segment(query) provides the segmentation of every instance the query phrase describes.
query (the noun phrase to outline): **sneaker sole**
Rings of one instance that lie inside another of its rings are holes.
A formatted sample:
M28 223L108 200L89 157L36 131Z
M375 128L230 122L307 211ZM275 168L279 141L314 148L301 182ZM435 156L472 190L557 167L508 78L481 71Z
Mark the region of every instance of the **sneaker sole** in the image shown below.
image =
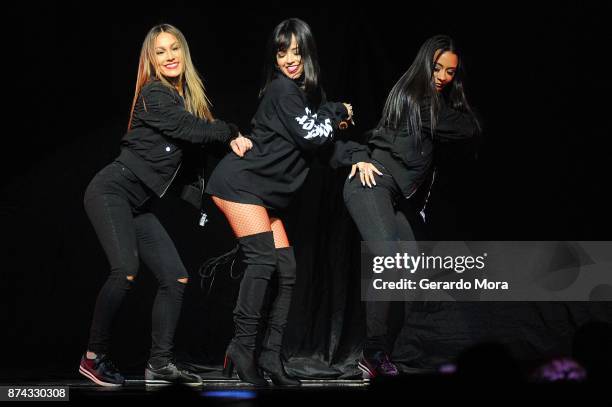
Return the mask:
M362 372L362 378L365 379L371 379L375 377L376 377L376 373L370 370L366 365L361 362L358 362L358 367Z
M157 387L161 387L179 384L179 385L183 385L193 387L198 387L203 385L203 383L177 383L164 380L146 379L145 381L145 385L148 386Z
M147 369L145 371L145 386L159 387L168 386L176 384L184 385L192 387L198 387L203 385L203 382L195 383L177 383L170 381L162 379L157 379L151 378L154 374Z
M79 373L86 377L95 383L101 386L108 387L119 387L123 385L124 384L120 384L107 382L102 381L94 376L94 375L85 369L81 366L79 368Z
M168 386L172 385L172 382L167 381L163 380L159 380L147 379L145 380L145 384L146 386L161 387Z

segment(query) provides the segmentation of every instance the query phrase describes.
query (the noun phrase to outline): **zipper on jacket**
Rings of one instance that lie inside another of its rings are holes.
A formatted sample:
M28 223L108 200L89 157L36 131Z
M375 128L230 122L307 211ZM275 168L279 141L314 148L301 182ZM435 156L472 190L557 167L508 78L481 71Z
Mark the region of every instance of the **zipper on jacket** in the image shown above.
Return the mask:
M182 162L179 164L172 177L166 186L164 190L160 196L160 198L164 196L170 186L175 178L182 164Z
M424 222L425 220L425 211L428 201L430 197L431 192L435 179L436 172L435 168L434 168L432 176L432 180L430 184L426 198L422 208L420 212L420 214L423 219Z

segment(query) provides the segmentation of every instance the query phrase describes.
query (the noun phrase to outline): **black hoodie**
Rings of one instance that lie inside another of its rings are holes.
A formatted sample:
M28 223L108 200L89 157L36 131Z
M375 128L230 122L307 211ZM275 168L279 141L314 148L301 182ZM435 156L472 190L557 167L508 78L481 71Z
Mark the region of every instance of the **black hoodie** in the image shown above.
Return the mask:
M476 134L476 127L470 115L454 109L441 96L435 129L432 134L428 103L421 108L421 131L420 138L408 131L407 119L403 120L398 129L381 128L370 131L367 135L368 145L371 157L381 163L391 174L405 197L410 197L418 188L425 179L433 161L434 141L445 142L463 140L471 138Z
M279 73L268 85L252 120L252 131L249 136L253 142L253 148L241 158L230 152L218 165L212 174L206 189L207 193L230 201L263 205L271 209L281 209L287 207L293 195L302 185L307 176L315 151L321 146L331 141L338 129L339 124L347 115L347 110L342 103L324 102L317 109L311 105L304 91L299 87L297 82Z

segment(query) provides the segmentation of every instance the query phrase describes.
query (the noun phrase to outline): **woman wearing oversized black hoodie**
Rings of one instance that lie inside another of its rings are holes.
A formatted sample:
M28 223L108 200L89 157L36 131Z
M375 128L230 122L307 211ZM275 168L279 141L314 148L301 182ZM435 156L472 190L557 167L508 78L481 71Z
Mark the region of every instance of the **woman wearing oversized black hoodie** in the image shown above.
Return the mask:
M231 374L234 364L241 379L259 385L267 385L266 381L258 372L258 367L269 373L274 383L284 385L300 385L299 381L287 375L284 370L280 355L282 339L296 276L295 258L282 222L274 212L287 207L291 199L304 182L315 150L332 139L341 122L352 117L352 106L342 103L326 102L319 81L319 67L314 39L308 25L299 19L288 19L277 25L271 37L268 49L265 83L260 93L260 103L252 122L251 139L254 147L241 158L229 154L222 160L211 175L206 191L227 218L237 238L246 266L234 312L235 335L227 349L225 361L226 374ZM261 354L257 361L255 356L256 338L267 288L276 271L279 279L279 292L270 310Z

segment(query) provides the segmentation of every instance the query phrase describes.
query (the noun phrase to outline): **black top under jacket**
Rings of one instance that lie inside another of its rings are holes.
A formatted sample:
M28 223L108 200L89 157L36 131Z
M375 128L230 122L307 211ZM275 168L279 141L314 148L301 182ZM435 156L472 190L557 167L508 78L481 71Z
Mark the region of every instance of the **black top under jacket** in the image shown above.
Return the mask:
M226 144L238 135L239 130L235 125L218 120L211 122L197 117L185 109L184 100L175 89L169 87L157 80L152 80L143 87L134 109L131 128L123 137L121 143L121 152L117 160L126 166L148 187L159 197L163 196L174 179L181 165L184 149L195 144L218 142Z
M270 209L282 209L287 207L292 197L304 182L317 149L332 140L337 132L339 124L347 115L347 110L342 103L324 102L315 110L309 102L305 92L299 87L299 83L278 72L274 78L268 85L252 120L252 131L249 136L254 146L241 158L232 153L227 154L216 167L210 178L206 189L206 193L234 202L257 204L262 205ZM345 155L350 155L350 147L347 147Z
M368 155L373 159L379 162L389 171L400 188L405 197L410 197L418 188L426 177L433 160L433 145L434 139L441 142L466 139L475 136L476 128L471 116L467 113L461 112L450 107L441 96L435 129L432 135L429 105L425 105L421 110L421 136L417 137L408 131L407 118L402 122L397 130L382 128L372 130L366 134Z

